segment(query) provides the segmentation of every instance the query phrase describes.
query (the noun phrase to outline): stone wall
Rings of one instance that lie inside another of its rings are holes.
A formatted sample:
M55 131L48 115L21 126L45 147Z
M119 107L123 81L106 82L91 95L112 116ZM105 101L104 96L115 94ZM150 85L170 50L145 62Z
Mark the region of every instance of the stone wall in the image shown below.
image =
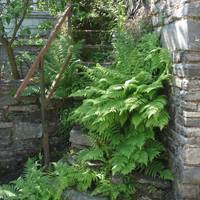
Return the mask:
M174 187L175 195L175 199L180 200L200 200L200 44L197 39L200 39L200 1L196 0L151 0L151 9L152 21L156 31L160 33L163 46L167 47L171 51L173 59L172 72L173 76L171 85L170 100L171 122L169 128L168 141L172 167L175 175Z
M0 182L3 181L11 179L23 170L23 165L27 158L31 156L35 155L41 151L41 146L42 128L40 116L40 107L39 100L34 97L22 97L18 103L12 96L16 90L19 84L19 81L0 81ZM52 150L58 146L64 149L63 144L64 146L64 141L56 136L58 128L58 117L60 106L62 107L62 104L59 102L52 102L48 108L47 113L48 127L48 131L50 135L52 144L51 147Z

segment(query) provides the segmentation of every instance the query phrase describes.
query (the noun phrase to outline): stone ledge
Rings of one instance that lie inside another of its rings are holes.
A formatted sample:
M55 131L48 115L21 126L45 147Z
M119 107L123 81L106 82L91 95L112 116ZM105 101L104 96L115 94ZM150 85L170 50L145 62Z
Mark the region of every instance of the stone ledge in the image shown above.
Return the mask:
M39 107L36 105L18 105L14 106L8 106L7 111L10 112L35 112L40 111Z
M14 123L12 122L0 122L0 129L4 129L13 128L14 127Z

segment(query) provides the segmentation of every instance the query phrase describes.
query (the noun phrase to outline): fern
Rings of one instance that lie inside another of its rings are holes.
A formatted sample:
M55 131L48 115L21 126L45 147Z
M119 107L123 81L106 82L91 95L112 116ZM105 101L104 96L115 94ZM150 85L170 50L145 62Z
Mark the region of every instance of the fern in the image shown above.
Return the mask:
M135 171L142 169L149 175L171 180L172 176L171 172L167 169L165 169L162 163L156 161L165 150L164 147L157 138L158 127L161 131L168 124L169 116L166 109L167 103L167 98L164 94L163 89L170 76L169 75L170 58L167 50L160 48L157 37L153 34L145 34L139 41L135 41L129 33L120 33L114 44L116 55L116 67L104 68L98 66L88 69L86 73L92 82L88 87L73 94L70 96L80 96L84 98L83 103L72 114L71 119L82 124L89 130L89 134L94 143L94 147L80 153L79 158L82 162L96 160L103 161L103 169L106 169L107 173L118 174L125 176ZM94 194L105 194L111 197L111 199L116 199L122 191L111 194L111 189L117 187L107 182L96 187Z
M84 88L85 84L88 83L89 80L85 78L84 74L85 68L80 65L79 58L83 44L83 41L78 41L80 42L75 43L70 37L63 34L60 34L52 44L47 54L45 55L44 59L45 81L45 86L47 90L48 90L52 83L55 79L56 75L58 74L62 64L63 64L68 52L69 45L73 45L72 52L72 57L69 65L66 69L60 81L59 82L53 97L56 98L64 98L79 88ZM23 95L25 96L34 95L38 95L40 92L40 87L38 86L39 78L39 74L37 74L34 78L33 82L36 83L31 85L25 90L25 91Z

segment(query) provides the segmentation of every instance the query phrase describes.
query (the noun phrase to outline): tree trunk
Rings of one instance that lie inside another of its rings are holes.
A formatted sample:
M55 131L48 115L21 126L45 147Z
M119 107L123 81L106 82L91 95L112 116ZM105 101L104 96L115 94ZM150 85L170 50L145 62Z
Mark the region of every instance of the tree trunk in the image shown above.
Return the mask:
M14 53L14 51L12 47L11 48L11 44L9 44L9 42L6 44L4 44L4 47L7 53L9 63L10 63L12 74L12 78L15 79L20 79L20 75L18 69L15 56Z

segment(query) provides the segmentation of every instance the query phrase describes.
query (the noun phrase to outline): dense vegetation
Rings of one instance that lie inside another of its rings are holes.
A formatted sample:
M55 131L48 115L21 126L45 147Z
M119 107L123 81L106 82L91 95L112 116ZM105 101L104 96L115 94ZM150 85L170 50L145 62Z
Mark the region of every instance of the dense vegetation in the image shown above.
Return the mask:
M44 171L41 165L41 158L39 161L29 160L24 173L20 178L0 188L0 198L4 198L10 200L25 200L30 199L37 200L58 200L62 199L63 192L68 188L74 188L80 191L88 191L95 195L99 195L108 197L112 200L122 199L127 200L133 199L139 185L133 177L134 173L142 173L153 177L157 177L167 180L172 180L173 177L169 169L166 168L166 153L165 148L160 140L160 136L168 123L169 119L169 115L166 109L167 103L167 98L165 92L165 87L169 78L170 57L168 51L160 47L159 38L153 33L145 29L141 31L138 38L138 33L134 34L124 28L124 15L120 14L114 28L112 23L113 38L112 39L114 61L110 67L105 68L98 64L94 67L86 68L77 63L80 53L80 49L81 43L76 44L67 38L60 35L47 55L45 59L46 73L48 74L46 82L47 89L54 78L68 47L73 44L73 58L68 70L66 71L56 92L54 97L59 98L63 98L68 96L75 97L81 97L82 101L71 113L63 112L62 121L81 124L87 131L92 143L92 147L78 152L70 152L60 161L51 165L48 171ZM95 1L95 4L89 3L95 7L101 8L101 1ZM112 13L111 18L116 15L108 9L105 15L107 18ZM119 6L118 13L123 13L123 6ZM84 19L88 19L88 14L81 13ZM81 22L76 19L75 24L81 26ZM28 92L33 92L35 88L29 88ZM99 11L97 10L95 15L99 16ZM110 9L112 1L105 1L110 3ZM76 7L78 14L80 8ZM71 84L77 82L82 84ZM95 22L91 21L87 25Z

